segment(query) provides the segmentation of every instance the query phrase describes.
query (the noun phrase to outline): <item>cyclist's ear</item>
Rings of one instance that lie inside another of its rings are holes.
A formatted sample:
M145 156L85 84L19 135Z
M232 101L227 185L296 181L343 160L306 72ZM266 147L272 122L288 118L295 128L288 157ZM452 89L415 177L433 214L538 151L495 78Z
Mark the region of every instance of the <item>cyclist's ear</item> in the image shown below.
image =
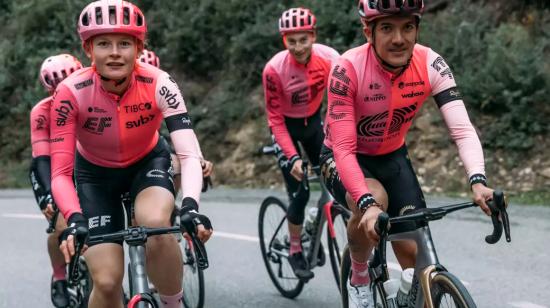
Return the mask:
M85 40L87 41L82 42L82 47L85 52L86 56L90 59L92 59L92 39Z

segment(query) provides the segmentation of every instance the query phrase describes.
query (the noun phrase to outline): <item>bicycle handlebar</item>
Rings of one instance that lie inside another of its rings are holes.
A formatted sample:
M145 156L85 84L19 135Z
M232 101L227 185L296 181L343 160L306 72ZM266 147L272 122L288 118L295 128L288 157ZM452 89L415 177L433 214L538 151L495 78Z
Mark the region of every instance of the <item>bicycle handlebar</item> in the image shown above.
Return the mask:
M375 228L377 234L381 236L387 234L391 225L391 224L403 222L426 222L441 219L447 214L455 211L471 207L479 206L472 202L466 202L435 208L425 208L412 211L412 213L401 216L390 218L387 213L383 212L378 216ZM502 235L502 230L504 229L507 242L511 242L509 219L506 209L506 199L503 192L499 190L495 190L493 194L493 198L488 204L492 212L491 217L493 225L493 232L485 237L485 241L490 244L498 243Z

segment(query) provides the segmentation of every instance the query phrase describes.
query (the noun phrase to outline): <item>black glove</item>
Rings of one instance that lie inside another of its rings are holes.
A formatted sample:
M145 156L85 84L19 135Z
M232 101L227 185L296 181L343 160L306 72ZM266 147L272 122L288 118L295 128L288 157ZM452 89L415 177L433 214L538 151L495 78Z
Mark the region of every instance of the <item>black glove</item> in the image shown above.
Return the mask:
M195 232L197 226L201 224L207 229L212 229L212 225L208 217L202 214L198 213L198 204L192 197L187 197L182 200L182 204L180 214L180 222L185 229L189 232Z
M88 236L88 220L80 213L74 213L69 217L68 222L68 226L61 234L59 238L60 243L68 238L69 235L73 235L75 238L75 240L82 244L86 243Z

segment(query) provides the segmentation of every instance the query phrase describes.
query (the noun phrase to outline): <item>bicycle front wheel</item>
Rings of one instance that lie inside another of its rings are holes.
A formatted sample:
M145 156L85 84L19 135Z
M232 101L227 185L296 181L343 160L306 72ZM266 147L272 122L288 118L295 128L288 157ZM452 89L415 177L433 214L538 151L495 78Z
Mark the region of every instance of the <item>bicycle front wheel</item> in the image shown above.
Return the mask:
M186 308L202 308L204 305L205 296L204 275L203 270L199 268L196 260L192 242L181 235L179 241L183 259L183 279L182 283L183 289L183 306Z
M340 205L335 204L331 209L331 216L332 226L327 222L327 240L330 260L333 274L338 287L340 288L340 267L342 263L342 258L347 241L347 222L349 218ZM333 229L334 233L331 233Z
M288 261L289 249L289 237L286 216L287 208L280 199L273 197L268 197L262 203L259 214L259 222L258 224L260 245L262 256L270 278L279 292L285 297L290 298L294 298L300 294L303 288L304 283L296 277Z
M431 294L434 306L434 307L439 308L457 307L458 308L475 308L476 306L471 296L460 280L450 273L445 271L440 271L432 278L431 285Z

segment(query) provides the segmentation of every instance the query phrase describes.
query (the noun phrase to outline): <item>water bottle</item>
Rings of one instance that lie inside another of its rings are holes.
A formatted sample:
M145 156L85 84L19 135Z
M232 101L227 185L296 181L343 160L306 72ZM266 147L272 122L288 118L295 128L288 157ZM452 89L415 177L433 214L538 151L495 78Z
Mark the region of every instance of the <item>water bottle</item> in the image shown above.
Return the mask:
M408 268L403 271L402 270L399 289L397 293L397 298L396 296L398 307L408 307L408 298L409 298L408 294L411 288L412 283L414 274L414 269L412 268Z
M399 307L397 305L396 298L400 285L400 280L398 279L389 279L383 283L384 289L386 293L386 297L387 307L390 308L395 308Z
M305 221L305 231L306 231L308 235L312 235L315 231L315 223L318 213L318 208L316 207L310 207L307 212L307 215Z

